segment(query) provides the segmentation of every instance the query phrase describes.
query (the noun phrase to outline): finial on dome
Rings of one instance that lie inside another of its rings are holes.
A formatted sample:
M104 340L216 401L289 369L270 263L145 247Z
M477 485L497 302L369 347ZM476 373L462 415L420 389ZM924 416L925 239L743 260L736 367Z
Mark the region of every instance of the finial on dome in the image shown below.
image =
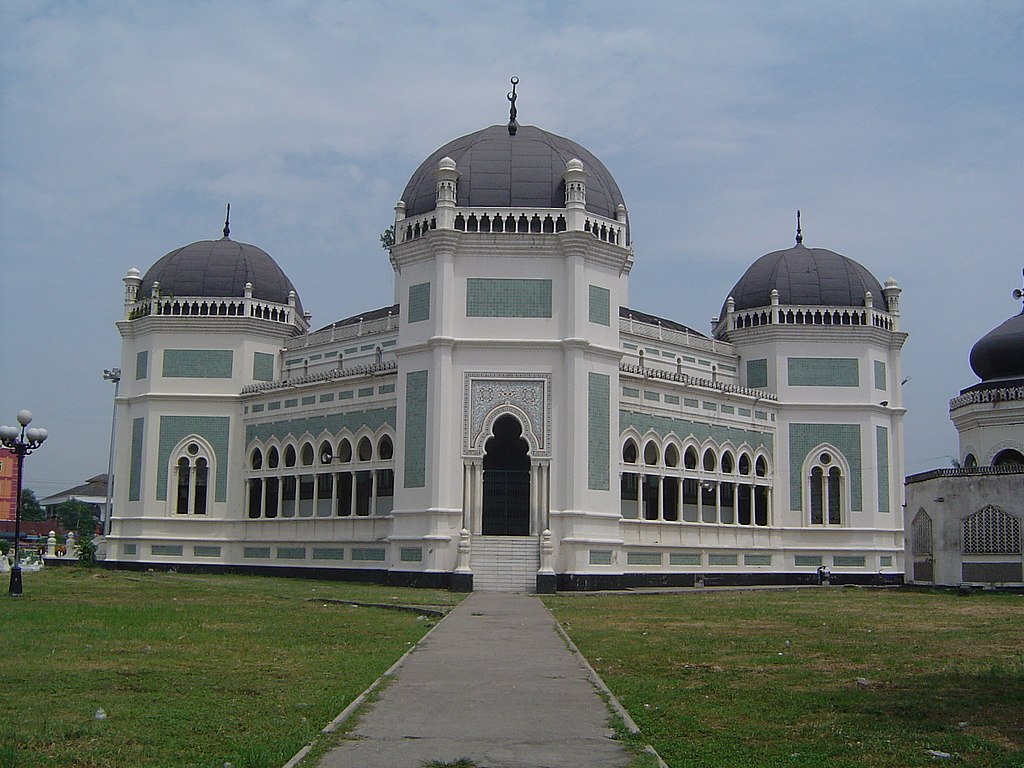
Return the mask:
M230 211L230 203L227 203L227 209L225 223L223 230L223 236L225 239L229 238L230 231L229 227Z
M510 119L507 127L510 136L515 136L517 131L518 125L516 121L517 111L515 103L517 97L515 88L519 81L518 77L513 76L510 81L513 87L511 91L507 95L510 105Z
M1013 299L1020 300L1024 299L1024 291L1021 289L1014 289L1012 293ZM1022 277L1024 277L1024 270L1022 270Z
M796 244L802 244L803 238L800 219L801 219L801 213L798 208L796 215L797 219L796 240Z

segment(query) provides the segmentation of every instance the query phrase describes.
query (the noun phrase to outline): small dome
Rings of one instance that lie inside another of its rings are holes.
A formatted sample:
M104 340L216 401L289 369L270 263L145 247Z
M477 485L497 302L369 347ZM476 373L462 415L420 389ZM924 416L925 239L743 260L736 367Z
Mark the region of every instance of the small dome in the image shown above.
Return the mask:
M805 247L801 242L793 247L764 255L750 266L729 294L734 299L736 311L771 305L771 291L778 290L779 303L785 305L835 306L864 306L866 293L871 292L874 306L885 309L885 301L879 281L864 267L856 261L826 249ZM724 305L721 316L725 314Z
M456 205L467 207L565 208L565 185L562 175L571 161L575 160L587 171L586 210L615 220L617 207L624 203L620 190L610 173L598 158L577 143L533 126L520 126L515 136L510 136L505 125L495 125L449 142L430 155L413 174L402 195L408 217L435 210L437 190L435 174L442 160L454 160L459 172Z
M1024 379L1024 311L1022 313L1010 318L981 338L972 348L969 359L971 367L983 382L990 382L1004 380Z
M289 293L296 289L274 260L263 250L253 245L234 241L225 237L214 241L199 241L172 251L161 258L148 269L142 280L138 294L141 299L150 295L154 282L159 282L161 295L205 297L244 297L247 282L253 285L253 298L287 305ZM296 292L296 307L301 316L302 309Z

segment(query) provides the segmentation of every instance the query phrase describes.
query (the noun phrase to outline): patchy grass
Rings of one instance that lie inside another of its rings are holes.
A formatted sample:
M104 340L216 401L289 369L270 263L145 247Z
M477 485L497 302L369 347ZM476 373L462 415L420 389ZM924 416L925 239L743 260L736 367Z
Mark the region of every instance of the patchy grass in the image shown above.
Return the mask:
M23 598L0 598L4 646L3 695L0 699L0 767L5 768L188 768L219 768L229 761L237 768L277 767L283 764L428 630L435 621L410 613L318 601L324 599L445 606L461 599L449 592L287 579L105 571L93 569L55 568L26 574ZM101 708L106 719L94 719Z
M544 600L665 761L672 767L881 768L927 766L939 763L993 768L1024 767L1024 596L986 593L966 595L902 591L835 588L775 591L705 591L674 594L555 596ZM937 761L927 750L950 753L951 759Z

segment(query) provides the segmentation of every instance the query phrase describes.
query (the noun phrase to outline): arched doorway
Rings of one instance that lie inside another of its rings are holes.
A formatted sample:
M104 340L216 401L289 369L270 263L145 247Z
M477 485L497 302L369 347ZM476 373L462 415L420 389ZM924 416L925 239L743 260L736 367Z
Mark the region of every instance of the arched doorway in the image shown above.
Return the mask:
M495 420L491 437L486 441L483 465L482 535L526 536L530 534L530 461L527 442L522 437L522 426L514 416L504 415Z

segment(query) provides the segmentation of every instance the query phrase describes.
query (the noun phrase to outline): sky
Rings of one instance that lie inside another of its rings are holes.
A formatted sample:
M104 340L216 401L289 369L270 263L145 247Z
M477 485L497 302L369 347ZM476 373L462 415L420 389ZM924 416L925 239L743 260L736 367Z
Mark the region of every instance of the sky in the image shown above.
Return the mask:
M293 281L315 327L393 302L391 268L378 240L408 179L426 156L453 138L508 120L509 77L518 75L518 120L570 138L595 153L616 178L629 210L636 262L630 277L630 306L704 330L746 268L761 255L793 245L796 209L801 209L805 245L833 250L864 264L881 282L893 276L902 288L906 472L949 466L958 453L947 400L977 381L967 362L972 343L1022 308L1011 296L1024 266L1024 6L1019 0L814 2L335 2L108 1L40 2L21 0L0 7L0 424L27 407L51 439L26 461L25 484L42 498L107 470L113 390L102 370L120 365L121 279L131 266L144 271L163 254L193 241L219 238L226 204L231 202L231 237L268 251Z

